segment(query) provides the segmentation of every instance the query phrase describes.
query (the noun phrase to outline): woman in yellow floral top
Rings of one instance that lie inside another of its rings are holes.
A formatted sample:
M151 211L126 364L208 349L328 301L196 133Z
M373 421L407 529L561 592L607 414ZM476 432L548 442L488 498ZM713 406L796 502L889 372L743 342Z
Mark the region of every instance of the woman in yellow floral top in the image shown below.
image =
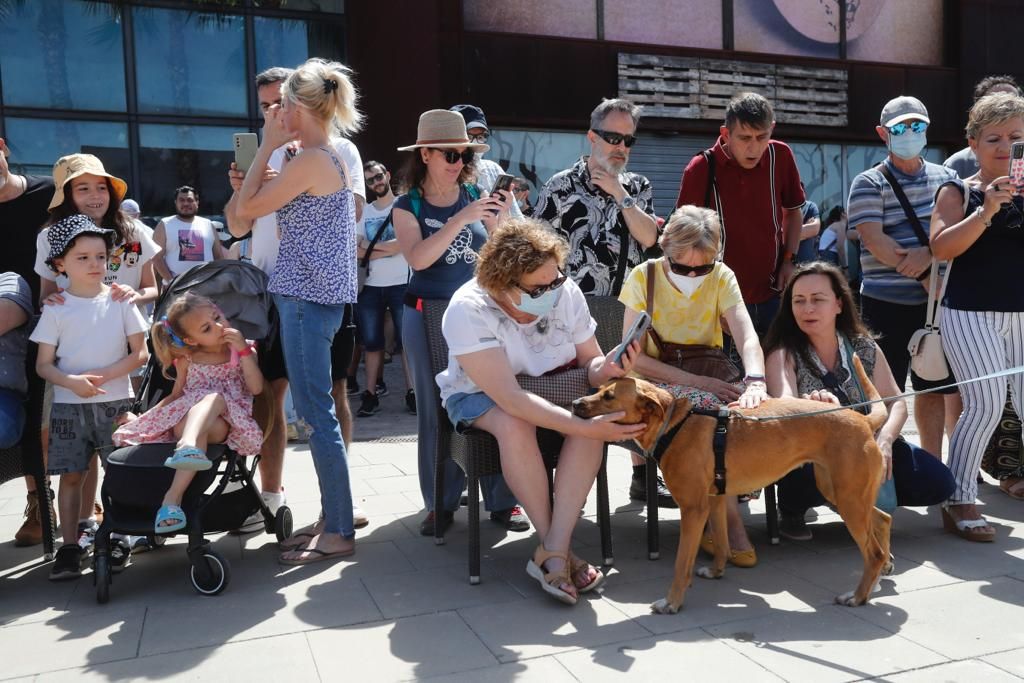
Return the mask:
M639 313L648 309L648 273L655 277L651 328L662 342L723 348L723 332L729 332L739 353L746 374L741 383L733 384L715 377L697 375L661 361L654 335L648 335L642 354L637 358L634 369L637 374L680 397L686 396L695 407L708 408L724 404L734 404L744 408L755 408L768 397L764 377L764 359L759 340L745 306L733 270L717 259L721 249L721 229L717 214L712 210L684 205L671 215L659 240L664 256L634 268L624 284L619 299L625 305L624 328L628 330ZM731 498L729 505L730 560L738 566L755 566L756 555L743 527L736 500ZM710 549L710 537L706 533L701 548Z

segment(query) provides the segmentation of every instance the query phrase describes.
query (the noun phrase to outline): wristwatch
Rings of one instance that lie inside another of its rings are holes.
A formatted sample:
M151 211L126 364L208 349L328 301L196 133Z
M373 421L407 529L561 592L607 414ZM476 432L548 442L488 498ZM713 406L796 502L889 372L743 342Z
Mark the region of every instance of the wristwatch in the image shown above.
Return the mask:
M620 208L625 210L626 209L634 208L636 205L636 200L631 196L627 194L623 199L620 204Z

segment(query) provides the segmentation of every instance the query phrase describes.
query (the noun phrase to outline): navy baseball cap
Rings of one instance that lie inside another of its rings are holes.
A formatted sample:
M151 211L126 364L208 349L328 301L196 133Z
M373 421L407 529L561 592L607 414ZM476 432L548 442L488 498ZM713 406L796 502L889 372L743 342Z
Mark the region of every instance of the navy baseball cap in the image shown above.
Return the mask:
M466 104L460 104L452 107L448 110L461 114L465 121L467 129L478 128L482 128L489 131L485 115L482 109L474 105Z

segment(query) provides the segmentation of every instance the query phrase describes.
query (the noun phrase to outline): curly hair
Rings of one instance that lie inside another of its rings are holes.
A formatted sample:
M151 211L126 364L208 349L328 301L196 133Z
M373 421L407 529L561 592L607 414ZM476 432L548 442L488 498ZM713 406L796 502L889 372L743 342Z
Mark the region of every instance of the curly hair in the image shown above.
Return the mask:
M568 245L562 237L537 220L526 218L507 219L494 232L480 250L475 272L478 284L488 292L497 293L508 289L520 281L523 275L533 272L552 259L562 271L568 254Z
M766 356L773 351L780 348L800 356L805 364L813 366L809 353L807 336L799 327L793 312L792 304L794 284L801 278L812 275L823 275L830 280L831 288L841 305L841 310L836 319L836 329L850 339L875 336L864 323L860 316L849 285L845 277L836 265L822 261L814 261L797 267L782 294L778 311L763 342Z
M966 130L967 138L977 139L985 128L1002 123L1014 118L1024 119L1024 100L1021 96L1010 93L1002 92L984 96L975 102L970 111Z
M192 348L183 342L186 335L180 320L189 313L200 308L215 307L216 303L205 297L191 292L187 292L174 300L166 310L165 315L154 323L151 329L151 339L154 352L161 364L163 375L170 380L174 378L168 373L177 358L189 356Z

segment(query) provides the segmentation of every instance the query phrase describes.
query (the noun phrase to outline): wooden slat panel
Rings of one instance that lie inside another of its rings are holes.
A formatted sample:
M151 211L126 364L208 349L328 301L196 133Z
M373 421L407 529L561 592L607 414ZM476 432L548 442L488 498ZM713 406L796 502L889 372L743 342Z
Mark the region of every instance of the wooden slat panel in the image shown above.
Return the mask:
M848 120L847 72L842 69L820 68L792 65L779 65L731 60L620 53L618 57L619 94L645 106L647 117L722 119L729 100L736 92L744 90L759 92L772 102L779 122L845 127Z

